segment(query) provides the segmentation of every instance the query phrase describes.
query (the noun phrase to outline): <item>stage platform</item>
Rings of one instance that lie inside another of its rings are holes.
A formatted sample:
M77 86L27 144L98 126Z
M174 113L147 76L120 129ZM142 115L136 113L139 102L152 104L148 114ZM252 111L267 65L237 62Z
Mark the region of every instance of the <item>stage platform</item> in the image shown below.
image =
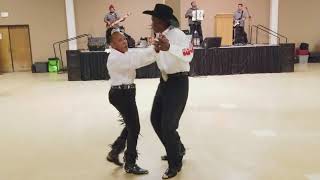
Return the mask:
M201 48L194 48L194 57L191 63L190 76L196 76L223 75L257 73L269 73L294 72L294 53L295 45L293 44L267 45L257 44L256 45L234 46L207 49ZM69 80L104 80L109 79L108 71L106 65L108 58L108 52L100 51L94 51L88 52L75 50L77 51L67 51L68 72ZM157 67L156 62L150 65L137 70L137 78L156 78L160 76L159 70Z

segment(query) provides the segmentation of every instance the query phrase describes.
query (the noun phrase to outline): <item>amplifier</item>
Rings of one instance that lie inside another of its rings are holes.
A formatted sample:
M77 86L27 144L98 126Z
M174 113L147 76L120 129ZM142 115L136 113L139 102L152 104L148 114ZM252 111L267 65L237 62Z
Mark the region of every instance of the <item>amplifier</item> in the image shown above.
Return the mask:
M106 38L104 37L91 37L93 38L88 38L88 49L91 51L105 51L106 47Z

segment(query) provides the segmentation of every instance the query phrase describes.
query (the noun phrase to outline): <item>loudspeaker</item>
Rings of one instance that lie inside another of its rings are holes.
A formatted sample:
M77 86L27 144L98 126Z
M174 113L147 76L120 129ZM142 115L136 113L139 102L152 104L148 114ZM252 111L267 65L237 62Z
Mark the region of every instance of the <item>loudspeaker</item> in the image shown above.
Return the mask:
M206 49L217 47L221 47L222 38L220 37L209 37L205 38L205 39L202 44L202 47Z
M88 38L88 49L91 51L105 51L106 47L106 38L104 37L91 37L93 38Z
M68 80L71 81L80 81L81 79L81 73L80 56L80 51L78 50L68 50L66 51L67 57L67 62L68 76Z
M289 44L280 44L280 58L281 72L294 72L295 54L295 44L287 43Z
M68 50L66 51L67 59L67 68L70 69L80 69L80 51L78 50Z

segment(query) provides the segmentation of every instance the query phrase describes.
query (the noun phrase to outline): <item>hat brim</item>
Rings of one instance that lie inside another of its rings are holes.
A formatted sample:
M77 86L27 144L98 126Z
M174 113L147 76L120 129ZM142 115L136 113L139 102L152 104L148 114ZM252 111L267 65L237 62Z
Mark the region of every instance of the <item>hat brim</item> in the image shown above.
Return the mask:
M144 13L142 14L153 15L154 13L154 11L147 10L142 12Z
M174 23L179 23L178 19L173 15L169 17L168 16L169 19L166 18L168 17L163 17L158 15L159 14L154 13L154 11L146 10L147 11L143 11L143 14L154 16L165 21L169 22L171 25L174 21Z

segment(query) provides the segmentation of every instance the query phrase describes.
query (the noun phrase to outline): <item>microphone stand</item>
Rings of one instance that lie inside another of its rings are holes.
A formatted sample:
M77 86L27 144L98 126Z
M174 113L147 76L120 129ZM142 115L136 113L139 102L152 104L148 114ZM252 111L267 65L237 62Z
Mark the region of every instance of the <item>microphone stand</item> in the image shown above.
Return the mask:
M249 27L249 30L250 44L252 44L252 40L251 37L252 39L251 33L251 29L252 17L249 11L248 7L246 7L246 12L247 10L249 21L249 25L248 23Z

